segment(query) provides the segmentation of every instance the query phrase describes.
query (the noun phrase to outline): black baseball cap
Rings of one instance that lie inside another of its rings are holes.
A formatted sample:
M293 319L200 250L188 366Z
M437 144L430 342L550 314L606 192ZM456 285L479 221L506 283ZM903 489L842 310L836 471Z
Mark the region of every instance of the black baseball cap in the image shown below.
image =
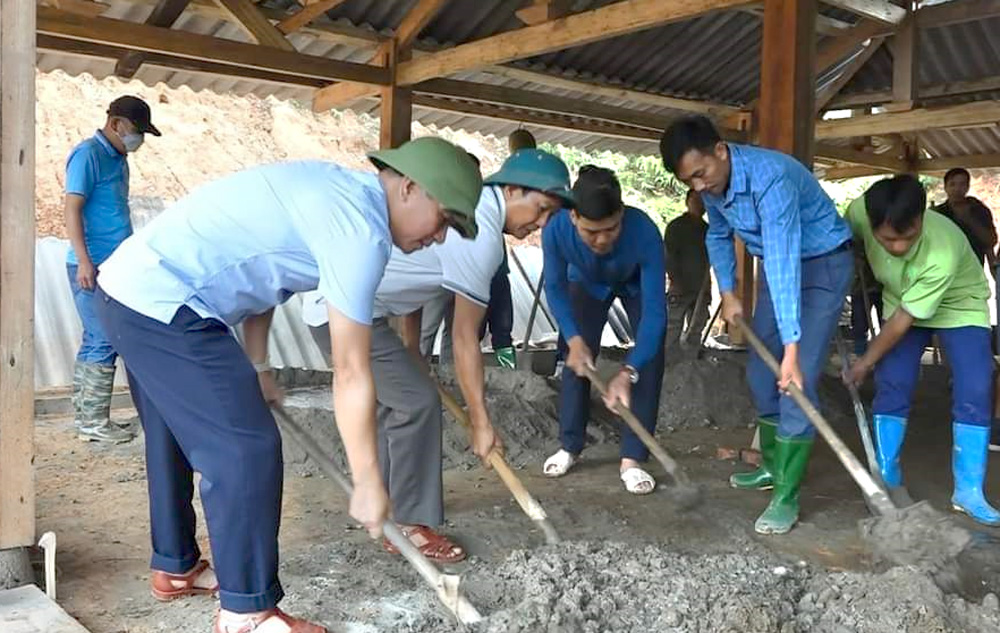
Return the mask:
M138 97L132 96L123 96L114 100L109 107L108 112L108 116L117 116L125 118L132 122L136 127L138 132L143 134L148 133L158 137L161 136L161 132L151 123L151 111L147 103Z

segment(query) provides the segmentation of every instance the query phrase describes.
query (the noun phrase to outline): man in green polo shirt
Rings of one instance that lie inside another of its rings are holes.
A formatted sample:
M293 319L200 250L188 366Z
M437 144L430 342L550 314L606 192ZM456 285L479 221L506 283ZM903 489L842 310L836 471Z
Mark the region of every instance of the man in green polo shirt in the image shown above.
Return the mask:
M919 376L921 358L933 335L937 334L951 360L953 376L953 508L988 526L1000 525L1000 513L984 498L983 485L986 473L990 429L992 360L990 356L990 326L987 302L990 295L983 268L961 230L943 215L926 209L926 192L914 176L900 175L877 182L862 197L852 203L845 215L857 239L864 244L865 254L878 281L883 285L884 313L890 316L863 356L850 368L847 379L859 385L874 367L876 392L873 408L878 461L882 477L890 488L902 485L900 455L913 393Z

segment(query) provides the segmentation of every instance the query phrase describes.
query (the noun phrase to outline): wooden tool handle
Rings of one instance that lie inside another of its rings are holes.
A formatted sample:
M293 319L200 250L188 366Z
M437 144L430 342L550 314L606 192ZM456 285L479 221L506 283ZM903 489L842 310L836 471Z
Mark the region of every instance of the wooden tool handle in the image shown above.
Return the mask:
M679 483L688 483L686 473L680 468L676 462L645 428L635 415L626 407L619 402L614 406L614 411L626 424L660 463L667 472ZM595 370L588 367L585 372L588 379L597 389L602 396L607 396L607 386L597 374Z
M549 522L547 515L541 505L528 491L501 454L494 450L487 459L490 465L497 473L527 516L541 526L548 542L553 543L559 542L559 537ZM468 415L455 398L439 384L438 389L442 402L454 418L464 427L471 432L472 426Z
M856 457L837 435L833 429L808 399L798 386L793 383L788 387L788 393L819 432L866 495L881 514L891 513L896 509L887 495L877 484L871 475ZM781 374L780 364L741 317L736 316L735 323L741 330L758 355L778 378Z
M388 539L436 592L444 605L450 610L461 623L473 623L481 621L482 617L477 610L457 589L457 577L444 574L417 549L396 523L387 519L382 526L383 532ZM323 452L313 438L279 406L272 407L284 436L291 438L324 473L336 482L349 497L354 492L351 483L330 457Z

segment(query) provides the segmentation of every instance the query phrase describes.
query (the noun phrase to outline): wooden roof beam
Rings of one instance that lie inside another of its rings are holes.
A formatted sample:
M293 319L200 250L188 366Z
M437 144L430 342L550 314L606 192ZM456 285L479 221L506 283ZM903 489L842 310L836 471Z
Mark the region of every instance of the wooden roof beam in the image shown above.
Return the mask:
M886 170L894 172L902 172L906 170L906 164L902 159L886 154L879 154L823 143L817 143L815 153L818 159L824 159L861 166Z
M845 166L819 167L815 170L819 179L831 181L840 180L862 177L867 177L885 175L895 173L891 170L887 170L868 166L849 165Z
M368 65L341 61L187 32L98 17L89 19L52 8L39 6L37 16L37 33L86 42L100 43L153 53L161 53L178 57L216 63L221 65L276 72L315 79L354 81L382 85L389 83L388 69Z
M826 139L873 135L882 135L930 130L982 125L994 125L1000 122L1000 101L992 100L944 107L916 109L904 112L893 112L841 119L820 121L816 126L816 139Z
M277 23L276 28L282 33L286 35L298 30L305 26L334 8L345 2L345 0L317 0L313 2L305 4L302 9Z
M219 5L224 8L252 39L263 46L289 51L294 51L295 49L282 32L271 23L250 0L215 0Z
M176 21L188 6L190 0L160 0L146 20L145 24L151 26L170 28ZM117 61L114 72L116 76L126 79L132 79L144 61L144 54L136 51L131 51L124 55Z
M668 23L682 20L713 11L729 9L748 4L748 0L674 0L668 3L661 0L623 0L610 5L536 25L514 30L463 44L400 64L397 78L401 84L415 84L430 79L561 50L631 33Z
M912 14L901 26L894 36L889 40L893 59L893 74L892 78L893 108L911 110L917 99L918 75L918 31L916 22Z
M863 17L894 25L900 24L907 16L906 9L887 0L822 0L827 4L852 12Z
M964 94L1000 91L1000 75L975 80L950 82L920 87L917 91L918 101L923 101L949 97ZM841 96L831 101L830 108L843 108L861 106L875 106L893 101L893 94L891 90L884 90L865 93L860 93Z
M962 167L969 169L991 169L1000 168L1000 153L985 154L927 159L918 161L917 168L920 173L941 173L953 168Z
M877 21L864 19L841 35L824 40L817 48L815 63L815 70L818 75L842 60L855 51L868 40L878 37L889 35L894 31L893 27Z
M884 41L885 37L877 37L870 40L866 46L842 69L840 74L832 81L821 89L817 95L815 103L815 111L818 112L824 109L827 105L851 80L869 60L874 53L881 47Z
M565 16L570 12L571 4L570 0L533 0L532 4L528 6L515 11L515 16L525 24L530 26L539 24Z

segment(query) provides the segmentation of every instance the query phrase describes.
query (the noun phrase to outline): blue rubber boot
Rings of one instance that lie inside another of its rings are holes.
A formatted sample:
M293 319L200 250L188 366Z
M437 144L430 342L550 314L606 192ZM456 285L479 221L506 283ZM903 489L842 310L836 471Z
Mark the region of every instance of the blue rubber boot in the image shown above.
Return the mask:
M907 419L898 416L884 415L877 414L873 416L876 447L876 455L882 478L886 485L891 488L896 488L902 486L902 475L900 461L901 450L906 431Z
M986 473L990 427L954 422L953 427L953 460L954 492L952 498L953 509L965 513L979 523L989 526L1000 526L1000 512L985 500L983 488Z

